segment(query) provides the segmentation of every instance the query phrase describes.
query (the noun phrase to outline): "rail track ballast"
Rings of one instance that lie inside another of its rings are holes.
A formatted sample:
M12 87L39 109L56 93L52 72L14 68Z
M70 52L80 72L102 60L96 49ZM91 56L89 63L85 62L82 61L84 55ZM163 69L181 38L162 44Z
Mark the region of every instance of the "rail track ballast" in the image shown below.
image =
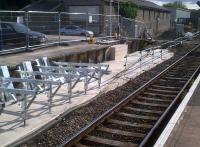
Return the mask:
M198 75L200 71L200 54L198 50L200 48L200 44L191 51L185 55L147 83L131 94L122 101L112 108L107 111L102 115L96 119L69 140L65 141L61 146L79 146L83 147L90 146L128 146L132 147L137 146L153 146L153 145L168 122L173 113L177 108L181 101L184 96L194 80Z

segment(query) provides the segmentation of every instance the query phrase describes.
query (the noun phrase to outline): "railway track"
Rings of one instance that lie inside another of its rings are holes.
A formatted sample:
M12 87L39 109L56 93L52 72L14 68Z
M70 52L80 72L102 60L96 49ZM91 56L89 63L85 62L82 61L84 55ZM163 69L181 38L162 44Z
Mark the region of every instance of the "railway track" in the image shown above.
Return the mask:
M122 101L99 117L90 124L84 128L78 133L69 140L65 141L61 146L72 146L76 147L97 146L132 146L130 147L139 146L152 146L158 137L162 130L169 120L169 119L180 103L183 97L186 93L194 79L196 78L200 71L200 59L199 52L195 50L197 50L200 46L200 44L190 52L177 61L147 83L141 87Z

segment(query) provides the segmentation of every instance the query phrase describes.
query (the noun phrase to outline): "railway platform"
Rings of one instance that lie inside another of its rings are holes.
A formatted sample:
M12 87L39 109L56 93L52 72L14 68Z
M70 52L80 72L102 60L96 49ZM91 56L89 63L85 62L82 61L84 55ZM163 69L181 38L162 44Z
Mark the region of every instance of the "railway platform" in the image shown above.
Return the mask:
M194 91L194 92L183 113L179 119L168 139L165 145L163 146L168 147L195 147L199 146L200 142L200 100L200 80L198 80L198 84Z
M87 104L94 99L96 96L109 90L111 90L127 82L129 78L133 78L145 71L150 69L173 56L173 53L166 50L166 52L162 59L157 58L152 62L145 62L152 61L152 56L148 55L141 62L147 63L141 68L138 68L127 75L125 79L121 78L117 79L115 77L116 75L124 70L124 65L128 60L129 64L131 63L138 63L134 65L139 67L140 63L135 62L141 57L140 52L136 52L132 54L127 59L121 56L121 52L119 54L117 60L109 61L103 63L109 64L109 69L111 72L103 76L102 79L101 88L99 89L96 81L90 83L88 89L87 94L84 94L83 83L79 83L73 91L72 99L70 104L66 99L66 91L65 87L61 87L61 88L54 98L53 102L52 111L51 113L48 113L47 104L47 99L44 94L40 94L33 103L28 112L27 126L22 126L20 118L19 108L15 105L9 107L5 109L5 111L1 114L0 119L0 138L1 146L16 146L28 139L36 135L50 126L61 119L62 119L62 115L63 116L77 108L78 108ZM156 50L154 53L154 57L160 57L160 51ZM116 46L120 51L124 48L128 47L125 45Z
M157 141L154 145L154 147L198 147L200 143L200 116L199 118L200 110L200 73L197 78L193 83L192 87L191 87L176 111L173 115Z

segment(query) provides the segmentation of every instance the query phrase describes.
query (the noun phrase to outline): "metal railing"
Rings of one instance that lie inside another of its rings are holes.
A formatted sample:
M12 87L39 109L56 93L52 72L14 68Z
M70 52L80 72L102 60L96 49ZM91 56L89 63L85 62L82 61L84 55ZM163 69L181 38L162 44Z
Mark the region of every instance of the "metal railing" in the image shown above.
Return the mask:
M169 41L157 46L152 46L154 47L147 48L141 51L139 51L140 57L135 61L134 62L128 61L128 57L133 56L131 53L125 57L126 59L124 67L125 65L125 70L118 74L118 76L122 74L124 76L129 75L130 73L135 71L139 69L141 70L145 68L144 67L149 65L153 63L154 63L155 60L159 59L163 60L163 57L169 54L168 49L175 47L184 43L190 42L190 41L199 36L200 36L200 31L193 33L192 39L191 36L187 36L181 37L178 38L173 41ZM151 60L144 60L147 58L151 58Z

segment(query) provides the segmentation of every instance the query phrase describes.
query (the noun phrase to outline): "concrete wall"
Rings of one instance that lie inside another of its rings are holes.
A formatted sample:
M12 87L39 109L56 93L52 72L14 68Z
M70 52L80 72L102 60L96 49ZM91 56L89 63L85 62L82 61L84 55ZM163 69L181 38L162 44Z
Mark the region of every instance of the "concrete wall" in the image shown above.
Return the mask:
M159 10L148 9L140 8L139 9L137 13L136 20L138 20L144 22L147 26L147 28L152 29L153 29L154 34L159 34L170 29L170 21L171 23L170 13L168 12L163 12ZM107 15L110 15L110 10L109 3L105 2L104 5L104 9L103 13ZM112 15L117 15L117 10L116 5L114 9L114 6L112 10ZM113 23L113 25L117 23L117 17L112 17ZM156 18L159 17L159 20ZM114 29L113 30L114 32Z
M139 20L143 20L143 10L139 9L137 13L136 19Z
M142 21L146 24L148 28L153 29L154 34L158 33L159 34L165 31L170 29L170 21L171 23L170 13L166 12L162 12L157 10L153 10L143 9L140 8L138 11L136 19ZM157 19L159 16L159 20Z

